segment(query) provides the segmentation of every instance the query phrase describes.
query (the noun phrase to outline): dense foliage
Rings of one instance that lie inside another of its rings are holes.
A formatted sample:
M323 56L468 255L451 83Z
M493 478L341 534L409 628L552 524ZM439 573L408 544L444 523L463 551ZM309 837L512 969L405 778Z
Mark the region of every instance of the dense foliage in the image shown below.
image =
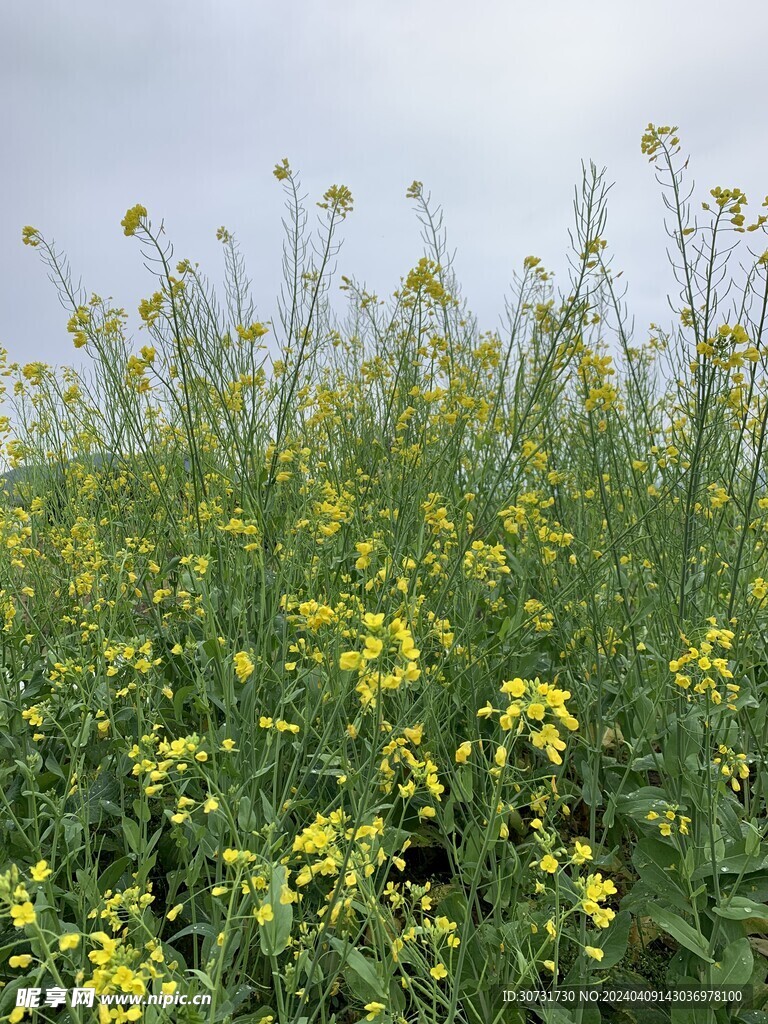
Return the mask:
M238 242L222 227L226 288L219 299L194 263L175 260L165 234L138 205L122 221L156 279L134 342L123 309L76 289L63 254L33 227L23 232L56 281L84 369L3 364L8 417L1 422L7 481L0 516L0 1019L90 1020L93 1009L17 1009L19 986L90 985L100 994L210 992L211 1007L174 1006L172 1019L249 1022L486 1022L537 1018L501 1003L501 987L628 981L754 984L747 1021L764 1021L768 943L766 823L768 531L766 326L768 254L750 253L767 219L749 220L740 189L714 189L699 213L692 206L675 129L649 127L642 144L664 188L673 261L681 291L673 325L634 342L606 245L604 176L590 167L576 196L569 285L560 291L538 258L529 257L514 282L503 330L481 333L458 293L439 216L418 181L407 190L424 227L425 253L386 302L344 277L345 309L330 303L340 226L353 207L348 188L329 188L312 232L298 179L285 160L274 171L286 194L285 287L272 322L258 319ZM162 1007L100 1006L101 1019L168 1019ZM599 1009L560 1010L549 1020L599 1021ZM675 1019L726 1019L724 1009Z

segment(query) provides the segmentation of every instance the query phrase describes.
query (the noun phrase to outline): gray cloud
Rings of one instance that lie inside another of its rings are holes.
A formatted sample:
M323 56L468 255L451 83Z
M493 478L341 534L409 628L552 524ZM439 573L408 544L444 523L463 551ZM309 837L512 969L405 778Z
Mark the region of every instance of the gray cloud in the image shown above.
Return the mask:
M618 268L623 267L639 330L665 315L671 275L665 262L661 196L638 144L648 120L679 124L702 195L712 184L740 185L758 205L768 191L768 144L760 102L762 55L768 18L763 0L747 0L736 22L711 0L632 3L496 0L473 6L459 0L271 4L241 0L135 0L131 3L37 1L4 5L0 43L3 215L0 219L0 341L16 359L76 360L55 295L33 253L20 245L21 226L31 222L65 249L86 288L114 298L131 310L152 287L135 246L118 226L126 207L142 201L156 220L164 218L178 255L198 260L215 279L221 267L214 231L222 222L237 233L243 243L262 316L270 316L279 282L281 196L270 170L286 154L314 198L333 182L349 184L357 203L338 265L381 293L391 290L420 253L419 229L403 193L412 178L421 178L443 206L459 278L483 328L496 326L508 281L525 256L534 252L562 275L573 191L583 158L607 165L612 192L608 235Z

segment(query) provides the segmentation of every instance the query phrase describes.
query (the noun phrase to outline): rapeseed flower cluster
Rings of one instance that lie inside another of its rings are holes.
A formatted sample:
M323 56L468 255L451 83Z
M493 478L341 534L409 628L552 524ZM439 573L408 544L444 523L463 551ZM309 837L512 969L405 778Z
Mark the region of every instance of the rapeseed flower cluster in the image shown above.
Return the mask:
M505 732L513 731L515 735L525 734L535 748L545 752L550 762L558 765L562 764L562 753L567 747L559 728L565 729L565 735L578 729L579 723L567 708L567 701L572 697L571 692L537 679L527 680L517 677L503 682L499 691L511 701L503 711L492 707L489 702L477 712L478 717L487 719L497 715L500 728Z
M733 711L740 691L739 685L728 680L733 680L734 676L725 653L732 650L735 633L730 629L718 627L713 622L706 632L699 645L690 645L680 655L669 662L669 670L674 676L674 683L682 689L697 695L705 695L715 706L725 702L726 707Z

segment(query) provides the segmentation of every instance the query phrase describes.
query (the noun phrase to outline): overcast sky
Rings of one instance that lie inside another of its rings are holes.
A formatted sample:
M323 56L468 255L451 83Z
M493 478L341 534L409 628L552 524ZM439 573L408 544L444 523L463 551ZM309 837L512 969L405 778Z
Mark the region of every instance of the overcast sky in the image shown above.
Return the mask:
M34 250L21 246L21 228L31 223L64 248L87 290L111 296L133 314L140 297L154 290L134 240L124 238L119 223L127 207L141 201L157 223L163 217L178 256L196 260L218 281L222 255L214 231L222 223L240 236L262 318L270 317L279 280L281 191L271 174L275 162L287 155L314 200L332 183L346 183L356 199L338 266L381 294L392 291L420 254L419 228L404 192L414 177L423 181L444 210L459 279L483 329L497 326L510 276L529 253L562 271L574 190L582 159L606 165L613 188L607 234L618 268L624 268L639 333L666 314L667 271L661 194L639 145L647 121L678 124L701 195L714 184L741 186L756 208L768 192L768 118L765 107L768 6L764 0L744 0L731 16L722 3L708 0L529 0L379 0L338 0L268 3L257 0L34 0L3 0L0 16L2 162L0 236L0 341L17 360L76 361L64 314Z

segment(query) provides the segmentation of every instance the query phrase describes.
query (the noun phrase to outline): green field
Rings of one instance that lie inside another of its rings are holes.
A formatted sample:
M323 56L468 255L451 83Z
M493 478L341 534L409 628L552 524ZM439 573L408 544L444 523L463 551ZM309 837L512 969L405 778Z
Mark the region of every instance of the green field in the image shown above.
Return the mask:
M576 194L569 280L556 282L539 258L528 256L513 283L502 329L482 332L459 295L440 214L418 181L406 193L423 226L424 256L384 299L333 273L353 195L342 185L308 206L286 160L274 169L285 200L284 290L271 320L259 320L239 242L221 227L226 284L216 292L198 266L174 255L165 232L140 204L127 211L122 228L153 277L135 326L114 302L79 290L62 250L31 226L23 234L60 292L79 370L3 361L5 490L0 515L0 1020L162 1020L289 1024L491 1024L495 1022L768 1021L768 846L765 842L768 732L768 468L766 464L768 267L765 209L734 189L691 189L675 128L648 126L641 148L658 176L678 292L658 300L658 324L633 333L606 239L606 180L591 166ZM551 989L554 984L752 987L738 1008L533 1010L502 1002L501 989ZM210 994L210 1005L18 1008L17 989L76 986L127 996Z

